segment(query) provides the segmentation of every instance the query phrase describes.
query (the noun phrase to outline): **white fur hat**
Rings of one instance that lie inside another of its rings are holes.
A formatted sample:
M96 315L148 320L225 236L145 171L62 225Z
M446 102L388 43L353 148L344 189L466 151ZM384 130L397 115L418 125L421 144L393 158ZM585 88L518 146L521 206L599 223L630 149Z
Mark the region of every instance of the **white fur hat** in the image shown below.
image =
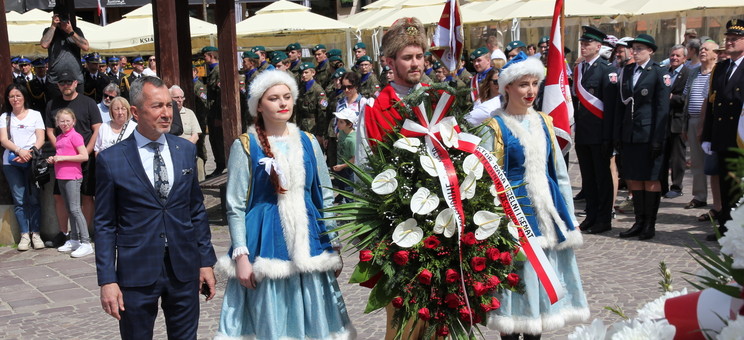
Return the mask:
M505 65L499 75L498 81L500 94L506 95L506 85L511 83L526 75L532 75L538 78L538 82L541 82L545 76L545 68L539 58L535 58L529 57L522 52L521 52Z
M250 85L248 103L248 108L251 115L255 118L258 114L257 109L258 103L265 91L276 85L284 84L289 88L294 101L298 96L298 87L295 79L288 72L277 70L268 70L257 75Z

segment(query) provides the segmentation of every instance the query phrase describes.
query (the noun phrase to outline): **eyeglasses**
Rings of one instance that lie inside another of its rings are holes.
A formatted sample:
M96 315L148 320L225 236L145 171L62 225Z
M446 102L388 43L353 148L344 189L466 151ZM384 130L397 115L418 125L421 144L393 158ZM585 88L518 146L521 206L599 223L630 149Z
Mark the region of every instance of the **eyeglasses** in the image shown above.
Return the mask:
M172 99L176 100L180 99L184 99L186 97L184 96L172 96Z
M498 83L498 79L491 79L492 84L497 86L499 85Z
M351 90L357 88L353 85L343 85L342 84L341 89L346 90Z
M109 99L110 100L116 97L116 95L111 95L105 94L103 95L105 99Z
M153 58L149 58L149 61L154 61L157 59Z

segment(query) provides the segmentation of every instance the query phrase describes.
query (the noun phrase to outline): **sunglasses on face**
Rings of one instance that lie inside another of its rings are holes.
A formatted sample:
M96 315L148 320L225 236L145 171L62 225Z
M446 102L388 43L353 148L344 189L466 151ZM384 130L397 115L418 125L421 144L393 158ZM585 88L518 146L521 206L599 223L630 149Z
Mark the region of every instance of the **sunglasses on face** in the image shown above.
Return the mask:
M355 86L353 85L342 85L341 88L345 90L350 90L355 89Z
M67 86L72 84L74 82L69 80L63 80L65 81L60 81L58 82L60 85Z
M493 79L491 80L492 84L497 86L499 85L498 83L498 79Z
M114 94L114 96L106 94L103 95L105 99L109 99L110 100L116 97Z

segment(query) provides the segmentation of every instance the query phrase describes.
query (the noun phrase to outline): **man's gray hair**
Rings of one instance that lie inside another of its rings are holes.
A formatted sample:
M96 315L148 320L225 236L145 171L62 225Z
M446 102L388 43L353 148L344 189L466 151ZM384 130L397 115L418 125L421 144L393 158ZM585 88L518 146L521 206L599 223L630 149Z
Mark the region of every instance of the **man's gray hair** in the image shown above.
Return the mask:
M118 96L120 95L120 89L118 85L114 83L111 83L104 87L103 91L104 93L109 92L115 92L117 97Z
M144 76L133 81L130 88L130 101L131 105L140 108L143 103L143 88L145 84L150 84L157 88L163 87L167 88L164 82L160 78L151 76Z
M682 49L683 51L683 56L687 56L687 49L684 45L680 44L676 44L671 48L670 52L675 51L679 49Z
M701 48L702 42L700 39L691 39L687 42L686 47L689 53L689 50L694 50L698 52L699 52Z
M182 88L178 85L174 85L172 86L171 86L169 90L171 93L175 90L179 90L183 93L185 94L185 93Z

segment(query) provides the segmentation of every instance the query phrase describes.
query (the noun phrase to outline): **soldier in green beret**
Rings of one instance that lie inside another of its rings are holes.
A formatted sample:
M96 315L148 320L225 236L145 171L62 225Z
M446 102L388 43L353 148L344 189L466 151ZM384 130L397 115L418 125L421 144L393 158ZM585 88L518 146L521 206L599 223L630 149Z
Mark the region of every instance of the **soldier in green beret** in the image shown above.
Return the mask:
M297 75L290 70L292 61L290 57L285 53L281 51L276 51L271 58L271 63L277 70L281 70L289 73L294 76Z
M221 115L221 97L219 67L219 57L217 48L213 46L206 46L201 50L207 69L206 85L207 91L207 102L208 108L207 123L209 139L214 158L216 168L208 177L218 176L225 170L226 166Z
M312 48L312 52L316 61L317 65L315 68L316 72L315 79L324 89L328 85L332 72L329 71L328 58L326 51L326 46L322 44L317 44Z
M327 128L326 112L325 111L328 106L328 101L323 88L315 78L316 74L316 67L313 63L307 62L303 62L300 67L302 74L302 78L299 87L299 94L297 99L293 118L297 125L303 130L315 134L321 146L325 144L323 143Z
M372 59L368 56L363 56L357 60L357 65L361 79L361 84L359 90L360 94L366 98L375 98L379 94L380 88L380 83L376 75L372 71Z
M267 70L273 70L274 68L267 60L267 55L266 48L263 46L259 45L252 48L251 47L251 51L259 56L259 65L257 66L258 70L259 73L264 71Z
M288 45L285 50L286 54L290 60L289 70L299 77L300 72L299 68L301 63L302 49L300 43L296 42ZM277 65L273 61L276 59L272 58L272 64Z
M207 95L207 91L206 87L198 75L198 70L195 65L192 64L192 79L194 86L194 112L197 118L197 120L202 131L207 132L207 118L208 112ZM196 144L197 150L197 157L201 159L205 164L207 157L205 143L206 133L200 134ZM202 173L205 170L201 169Z
M526 51L526 47L527 47L525 43L519 40L515 40L517 41L512 41L505 46L505 51L504 51L507 57L507 60L510 60L522 51Z
M453 76L451 72L442 63L438 61L434 61L432 65L434 72L435 78L435 82L440 83L446 83L450 86L457 88L463 88L467 85L457 77Z
M325 111L328 123L327 126L326 136L327 141L326 146L326 157L327 165L330 167L337 164L336 157L336 144L337 132L332 119L337 107L339 100L341 99L345 92L342 86L341 79L348 71L342 67L333 72L329 86L324 90L328 98L328 105Z
M456 76L464 83L469 85L472 77L472 74L466 69L465 65L467 58L467 54L463 53L458 63L458 68L456 72Z
M260 59L259 55L253 52L247 51L242 53L242 73L245 78L245 87L249 88L251 82L255 77L258 73L258 68L257 68L260 63Z

